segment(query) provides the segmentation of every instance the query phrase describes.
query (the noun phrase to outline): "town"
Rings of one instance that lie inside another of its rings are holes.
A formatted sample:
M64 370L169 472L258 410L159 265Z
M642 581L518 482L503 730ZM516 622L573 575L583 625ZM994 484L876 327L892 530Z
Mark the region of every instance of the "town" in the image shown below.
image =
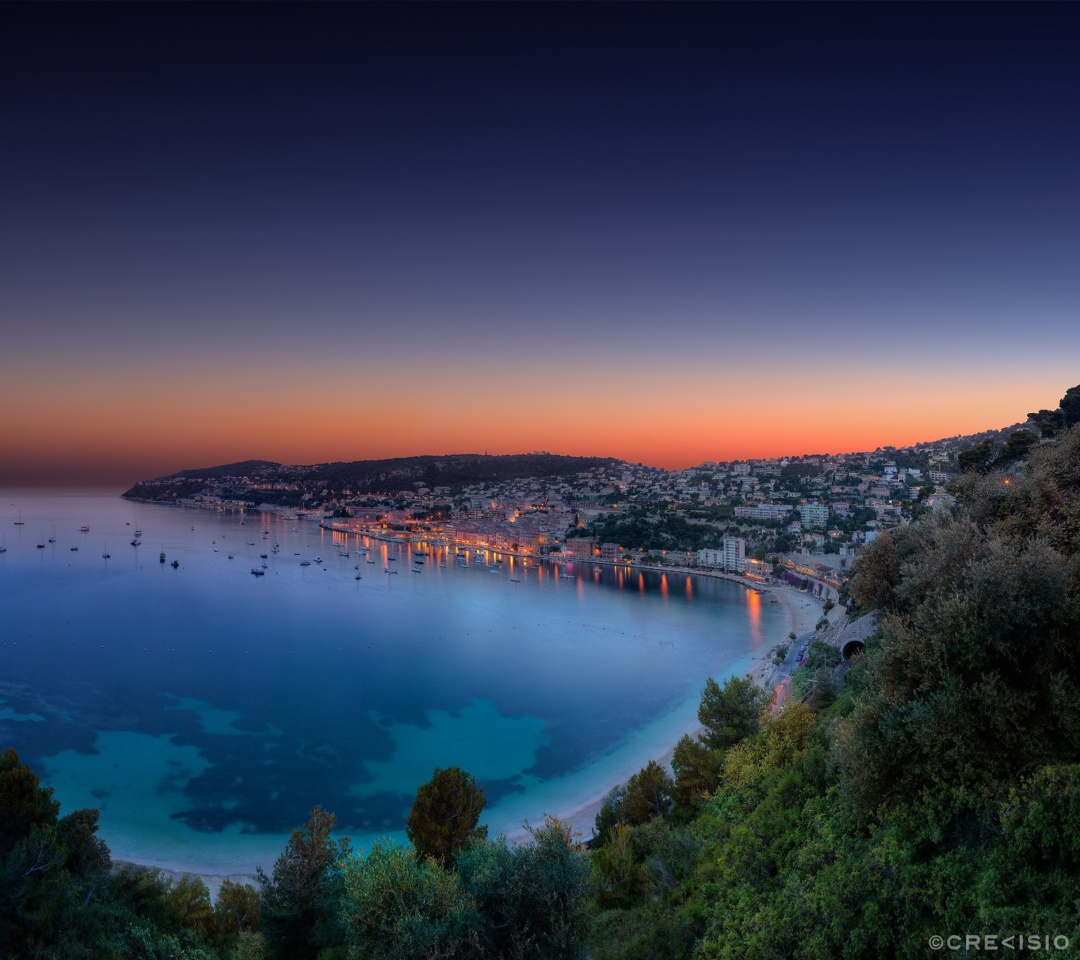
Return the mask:
M501 479L450 484L432 483L430 470L400 470L395 478L349 484L347 464L288 466L260 461L182 474L138 483L124 497L218 510L268 510L319 521L329 529L390 539L424 540L461 547L584 562L681 569L759 582L781 578L821 599L835 599L856 555L881 532L951 502L945 485L962 470L961 455L1005 437L1004 450L1038 441L1035 432L1020 424L992 433L861 453L813 455L707 463L675 472L616 460L568 458L542 453L522 457L537 473L526 475L506 457L473 457L482 472L485 461L502 464Z

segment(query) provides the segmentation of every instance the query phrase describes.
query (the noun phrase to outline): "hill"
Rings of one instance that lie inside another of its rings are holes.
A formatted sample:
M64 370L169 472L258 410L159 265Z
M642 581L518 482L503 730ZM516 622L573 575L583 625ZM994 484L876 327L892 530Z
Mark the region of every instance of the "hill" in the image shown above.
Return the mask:
M619 467L623 462L613 458L565 456L547 453L528 453L511 455L459 454L326 463L311 465L288 465L260 460L250 460L216 466L184 470L169 476L140 481L122 495L126 498L170 502L196 493L211 485L222 485L234 491L253 486L259 487L260 499L273 499L274 487L287 488L294 494L317 488L332 491L349 490L356 494L392 492L413 487L445 487L453 489L471 485L529 478L552 479L573 477L589 471Z

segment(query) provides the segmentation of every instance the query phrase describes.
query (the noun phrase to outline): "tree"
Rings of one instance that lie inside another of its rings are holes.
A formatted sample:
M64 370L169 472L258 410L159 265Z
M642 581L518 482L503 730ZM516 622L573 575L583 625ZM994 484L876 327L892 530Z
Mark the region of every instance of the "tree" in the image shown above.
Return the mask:
M575 842L571 825L548 815L542 827L525 826L533 841L510 847L503 838L474 844L462 851L455 865L463 890L475 900L481 920L478 930L479 956L515 958L540 957L550 960L575 960L583 955L582 941L587 921L587 906L591 890L589 858L581 844Z
M1018 461L1026 459L1031 448L1039 445L1039 438L1034 432L1026 429L1021 429L1010 434L1004 443L1000 452L993 464L995 468L1002 468Z
M349 856L341 862L343 877L342 918L352 955L367 960L414 960L462 956L467 945L475 943L479 921L474 900L463 891L455 873L432 858L420 859L403 848L376 842L365 857Z
M53 789L40 786L39 779L30 768L21 762L15 750L9 747L0 757L0 858L10 851L20 839L28 835L32 828L55 825L60 806L59 801L53 799Z
M436 767L432 780L419 788L406 823L406 833L420 859L430 857L445 865L452 863L455 856L468 839L486 836L486 828L477 829L478 820L485 805L484 792L472 775L455 767L442 769Z
M348 840L335 841L329 838L337 817L320 806L315 806L305 828L293 830L285 850L275 863L271 880L259 867L257 874L260 887L260 912L267 943L267 956L301 960L313 960L323 948L336 946L343 943L343 933L339 927L337 905L340 895L341 878L337 863L349 854Z
M706 728L701 736L702 742L712 749L725 749L757 731L760 725L760 715L767 702L767 693L755 684L750 676L727 678L722 689L712 677L706 681L698 711L699 722Z
M260 905L258 891L250 884L239 884L227 878L222 883L214 904L214 927L222 935L229 938L238 936L245 932L257 932L260 927Z
M994 442L988 437L958 454L958 462L962 472L972 472L985 473L989 471L994 457Z
M1062 414L1060 410L1050 410L1045 408L1027 414L1029 420L1033 422L1044 437L1052 437L1058 433L1064 425Z
M1069 427L1080 422L1080 384L1068 389L1060 402L1060 408L1062 421L1065 428Z
M649 820L664 815L670 808L674 791L674 784L669 774L654 760L650 760L645 767L631 777L627 783L625 793L619 804L618 811L620 821L634 825L645 823Z
M612 830L619 825L619 819L618 808L625 794L626 784L619 784L612 788L603 799L595 819L591 844L594 850L602 847L607 843Z
M672 760L674 779L673 799L678 807L689 808L718 786L722 770L722 756L719 751L712 750L699 740L684 734L675 747Z

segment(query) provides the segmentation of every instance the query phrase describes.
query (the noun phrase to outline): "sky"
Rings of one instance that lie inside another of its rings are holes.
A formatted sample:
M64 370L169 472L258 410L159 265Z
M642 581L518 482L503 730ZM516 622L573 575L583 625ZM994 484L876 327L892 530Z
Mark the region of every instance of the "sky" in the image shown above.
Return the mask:
M459 452L548 452L615 457L673 469L713 460L876 449L1006 426L1058 401L1080 378L1080 77L1075 65L1080 8L1073 4L345 4L0 4L0 485L126 486L141 478L249 458L305 463Z

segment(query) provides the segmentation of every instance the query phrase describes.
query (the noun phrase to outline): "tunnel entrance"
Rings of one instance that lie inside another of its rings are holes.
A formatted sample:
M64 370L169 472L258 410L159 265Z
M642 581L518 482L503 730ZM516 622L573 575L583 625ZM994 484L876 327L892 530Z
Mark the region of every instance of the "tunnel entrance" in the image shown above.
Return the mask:
M864 650L864 642L856 640L851 640L844 644L841 652L843 659L847 660L853 656L860 653Z

